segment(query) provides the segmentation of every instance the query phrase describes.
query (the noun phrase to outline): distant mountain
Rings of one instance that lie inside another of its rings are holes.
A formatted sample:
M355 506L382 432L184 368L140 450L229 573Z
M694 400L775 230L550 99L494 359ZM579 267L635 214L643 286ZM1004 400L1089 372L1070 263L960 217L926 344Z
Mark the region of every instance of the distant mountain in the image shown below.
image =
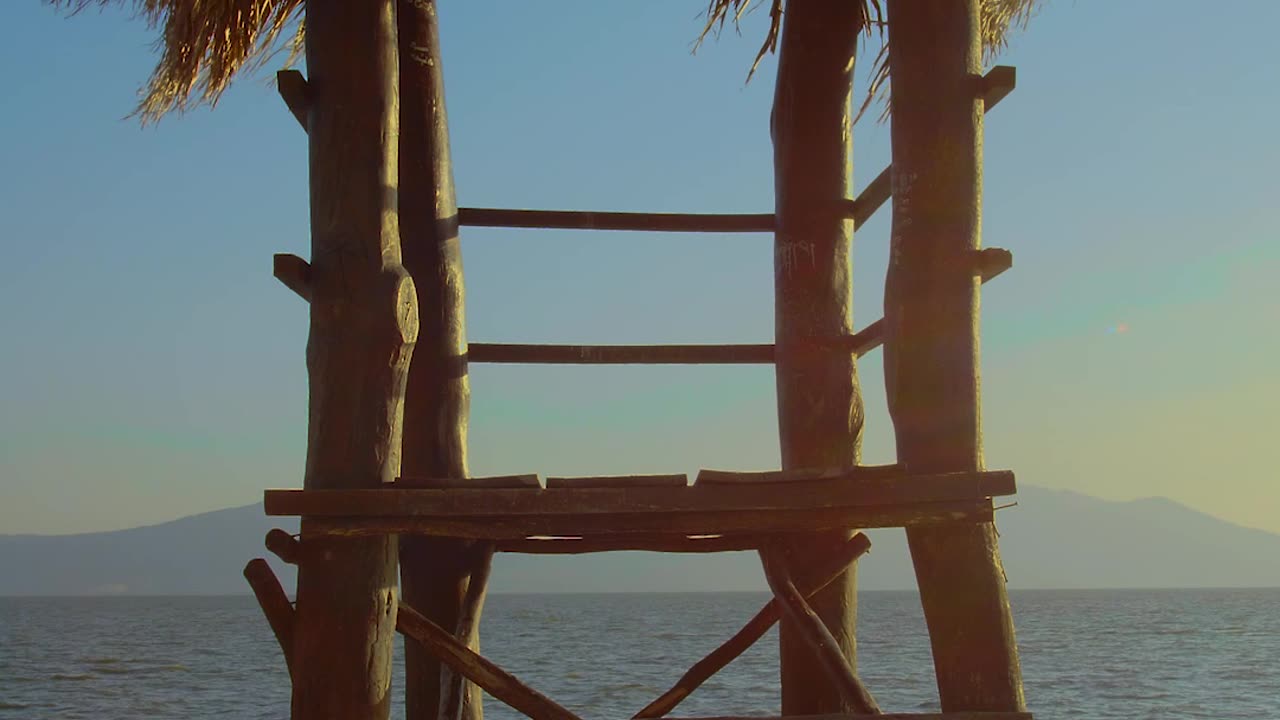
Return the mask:
M1019 492L1018 506L998 512L1002 551L1010 586L1015 588L1206 587L1280 586L1280 535L1233 525L1160 497L1117 503L1070 492L1025 487ZM262 550L262 536L271 526L295 530L297 524L265 517L257 505L196 515L160 525L113 532L62 536L0 535L0 595L195 594L244 593L248 589L239 572L249 557L268 556L287 589L293 587L293 571ZM500 556L495 564L492 592L558 592L762 590L764 585L753 553L663 556L641 552L582 556ZM902 530L872 530L873 550L860 564L860 586L864 589L898 589L915 587Z

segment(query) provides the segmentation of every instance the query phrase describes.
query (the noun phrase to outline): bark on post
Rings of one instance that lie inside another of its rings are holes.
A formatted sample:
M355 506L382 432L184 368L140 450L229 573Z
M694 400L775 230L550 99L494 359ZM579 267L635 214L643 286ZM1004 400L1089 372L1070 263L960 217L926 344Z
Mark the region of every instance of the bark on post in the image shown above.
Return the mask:
M436 0L397 0L400 83L400 190L403 201L400 217L405 266L416 284L420 311L420 336L409 372L404 414L403 475L415 477L460 478L467 476L466 437L469 402L465 339L463 270L449 145ZM407 535L400 540L401 586L405 602L442 627L455 628L468 584L473 553L460 541ZM440 710L440 661L415 643L406 645L406 715L409 720L434 720ZM467 683L461 720L480 720L481 692Z
M852 467L859 462L863 411L854 354L833 347L832 338L852 334L850 254L853 226L847 216L851 170L850 96L857 34L862 30L861 3L830 0L791 0L784 16L772 121L775 174L775 351L780 441L783 469ZM780 633L782 713L789 716L850 711L793 623L784 618ZM842 652L856 668L855 641L856 598L855 565L813 597L812 605L835 638ZM843 534L806 540L804 549L792 548L798 556L828 552L849 536Z
M973 471L983 467L979 399L978 322L980 281L970 260L980 241L982 132L981 61L978 0L931 3L889 0L893 179L893 209L891 258L886 283L885 373L889 407L895 426L899 459L912 472ZM943 711L1019 711L1025 706L1011 612L992 523L909 528L907 532L932 645Z
M306 5L306 53L312 101L308 111L312 248L310 335L307 348L310 394L308 445L304 485L307 489L372 488L393 480L399 474L403 393L408 364L418 331L414 283L403 270L396 219L397 149L396 75L394 61L394 9L391 0L309 0ZM304 518L301 535L309 547L299 567L295 637L292 718L303 720L338 717L350 720L387 718L397 604L395 538L311 538Z

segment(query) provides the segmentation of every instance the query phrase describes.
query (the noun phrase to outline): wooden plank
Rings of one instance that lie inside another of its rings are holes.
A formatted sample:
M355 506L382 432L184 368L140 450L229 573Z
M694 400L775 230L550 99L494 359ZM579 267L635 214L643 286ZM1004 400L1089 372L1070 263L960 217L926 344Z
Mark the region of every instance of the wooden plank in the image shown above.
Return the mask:
M311 106L310 91L306 80L299 70L282 70L277 72L277 89L279 94L292 114L304 131L308 131L308 114Z
M267 490L264 497L267 515L344 516L486 517L497 516L669 514L695 512L714 513L852 507L864 507L980 499L1015 494L1017 485L1011 471L987 471L871 478L863 479L851 474L797 485L766 484L725 486L712 484L681 487L605 487L532 491L521 489L397 489L393 487L375 489L311 491L303 490Z
M576 477L548 477L545 484L548 489L623 488L653 487L684 488L689 485L687 474L655 474L653 475L602 476Z
M635 719L664 717L707 680L747 650L767 632L781 617L781 606L772 598L746 625L725 642L695 664L668 690L634 716ZM871 542L863 533L858 533L828 556L819 557L807 571L801 583L804 596L808 597L823 588L837 577L853 562L870 548Z
M398 93L394 43L395 11L393 0L308 0L305 5L306 55L310 91L308 126L312 293L306 359L309 377L308 438L304 484L309 489L377 487L399 476L403 395L409 361L418 332L415 289L401 262L396 199L399 124L394 109ZM307 553L299 566L291 710L293 720L384 720L389 709L398 585L395 573L397 549L393 538L375 537L326 542L324 553ZM311 539L306 519L300 525L304 548Z
M420 331L405 391L403 460L404 474L411 477L462 478L469 476L466 445L470 397L466 358L465 279L453 178L437 0L396 0L400 74L401 162L399 176L400 222L405 268L412 275L418 294ZM454 628L462 615L469 574L478 570L462 559L478 557L462 543L442 538L406 537L399 541L403 600L443 627ZM443 668L435 657L410 644L405 653L405 720L436 720L441 709ZM465 720L482 720L482 694L467 686L459 711Z
M283 653L286 664L291 674L294 670L293 651L294 634L296 619L294 609L278 579L266 561L260 557L247 562L243 572Z
M479 641L479 626L491 571L494 548L493 543L485 542L472 549L477 559L472 565L472 569L458 617L457 627L455 634L460 643L469 648L477 648ZM468 682L462 674L453 671L446 666L441 668L441 691L439 717L443 720L462 720L468 710L467 696Z
M633 536L638 534L731 535L758 533L787 533L846 532L856 528L903 527L921 525L989 522L993 516L991 500L942 502L887 506L718 511L696 511L665 513L504 515L488 516L415 515L347 516L338 515L305 519L317 534L358 537L392 534L416 534L442 537L493 540L520 540L534 536Z
M413 640L443 663L473 682L494 697L534 720L581 720L578 716L525 684L488 659L475 652L417 611L406 605L401 605L395 629Z
M858 481L867 479L899 477L905 474L905 468L899 464L862 466L846 469L805 468L789 470L740 472L703 469L698 472L696 483L703 485L727 485L785 483L802 483L837 480Z
M393 485L398 488L441 489L542 489L538 474L523 474L516 475L477 477L403 477L397 479Z
M775 217L771 214L708 214L566 211L480 208L459 208L458 221L461 226L554 229L674 232L742 233L755 232L773 232Z
M772 344L718 344L662 345L567 345L470 343L468 347L468 361L479 363L534 364L771 364L775 358Z
M864 224L889 200L892 194L892 165L882 170L859 194L855 200L851 201L851 214L856 228ZM982 82L984 106L984 112L989 112L1014 89L1016 82L1016 69L1010 66L994 66L983 78Z
M892 78L891 125L894 195L890 261L885 284L885 388L900 460L913 469L933 471L980 470L983 466L979 365L979 268L964 268L948 259L972 256L981 244L983 99L975 93L973 78L981 72L979 0L921 5L911 0L888 0L887 13L895 19L888 41ZM990 523L906 529L930 637L941 706L944 711L1025 711L1021 670L996 530Z
M776 540L777 535L753 534L713 535L691 535L664 533L628 534L581 537L530 537L498 542L496 547L499 552L530 554L578 554L623 551L641 551L671 553L706 553L752 551Z

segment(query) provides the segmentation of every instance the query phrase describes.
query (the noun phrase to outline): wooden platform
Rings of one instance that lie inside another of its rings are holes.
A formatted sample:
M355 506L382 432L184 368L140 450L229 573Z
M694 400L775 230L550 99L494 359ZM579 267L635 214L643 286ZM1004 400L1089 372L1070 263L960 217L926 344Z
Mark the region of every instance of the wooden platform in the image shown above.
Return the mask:
M666 549L688 544L688 551L758 548L769 534L915 525L950 522L980 522L992 519L992 498L1016 493L1014 474L1009 471L913 475L893 466L850 470L749 473L702 471L696 483L678 482L679 476L556 478L544 487L529 476L424 481L404 479L382 488L358 490L267 490L264 498L268 516L304 516L308 533L338 535L419 534L505 541L503 549L537 553L539 543L579 542L578 552L614 549ZM549 552L574 552L573 548L547 548Z

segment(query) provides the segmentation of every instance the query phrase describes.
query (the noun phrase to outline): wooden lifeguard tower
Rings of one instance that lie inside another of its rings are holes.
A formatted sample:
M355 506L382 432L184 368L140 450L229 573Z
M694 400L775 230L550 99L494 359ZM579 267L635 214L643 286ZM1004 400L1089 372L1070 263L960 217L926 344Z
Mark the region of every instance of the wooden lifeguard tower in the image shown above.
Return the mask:
M854 562L870 545L858 528L906 527L930 636L943 713L893 717L1029 719L993 519L993 498L1016 492L1012 472L984 470L981 443L977 324L979 285L1012 265L1007 251L980 248L982 116L1015 87L1012 67L983 72L982 53L1028 11L1023 0L786 0L770 0L772 23L766 46L780 53L773 116L776 203L772 214L690 215L457 208L454 193L434 0L228 0L202 17L190 0L159 0L138 5L166 22L166 53L146 113L177 107L199 82L213 97L259 42L269 42L297 13L305 13L306 78L294 70L279 73L279 90L309 138L312 257L275 256L275 275L311 304L309 448L303 489L266 491L267 514L302 517L300 536L272 530L266 546L300 571L294 604L262 559L250 562L245 571L283 650L293 681L293 718L385 719L389 711L393 634L406 634L407 717L480 720L480 688L536 720L569 720L577 717L476 653L478 625L493 552L572 553L633 549L678 553L758 549L773 598L739 633L693 667L636 717L665 718L681 700L779 621L783 716L881 712L855 671ZM768 345L566 346L467 343L459 228L467 226L774 233L776 340ZM466 455L469 363L758 363L775 365L782 467L758 472L701 471L691 484L684 475L573 478L469 477ZM850 193L852 72L857 38L874 27L887 35L893 161L856 199ZM892 195L892 243L883 319L855 331L851 324L850 235ZM899 462L886 466L861 466L862 408L856 358L882 345ZM711 0L707 26L745 7L751 0Z

